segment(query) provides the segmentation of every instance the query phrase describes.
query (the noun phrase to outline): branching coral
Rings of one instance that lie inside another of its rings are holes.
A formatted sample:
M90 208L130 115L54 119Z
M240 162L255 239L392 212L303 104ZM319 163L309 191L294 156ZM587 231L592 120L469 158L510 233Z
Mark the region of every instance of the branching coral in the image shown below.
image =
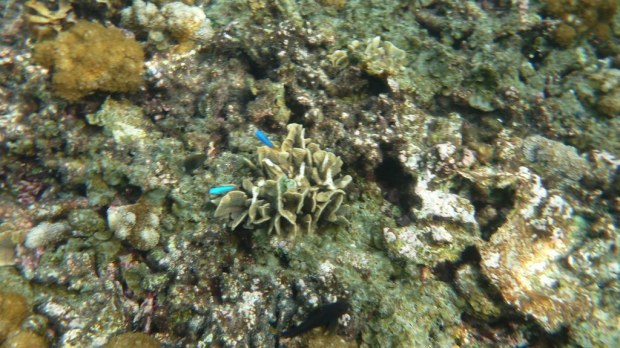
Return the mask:
M269 233L296 235L300 232L313 233L321 222L333 222L346 221L339 211L343 202L345 193L343 189L353 180L350 176L337 177L341 172L342 160L334 154L323 150L316 144L304 138L304 128L298 124L291 124L287 126L288 134L279 148L264 146L258 149L257 168L263 175L253 183L246 178L243 182L242 189L229 192L220 199L215 214L216 218L226 218L232 220L230 225L232 229L243 224L244 228L254 228L261 225L267 225Z

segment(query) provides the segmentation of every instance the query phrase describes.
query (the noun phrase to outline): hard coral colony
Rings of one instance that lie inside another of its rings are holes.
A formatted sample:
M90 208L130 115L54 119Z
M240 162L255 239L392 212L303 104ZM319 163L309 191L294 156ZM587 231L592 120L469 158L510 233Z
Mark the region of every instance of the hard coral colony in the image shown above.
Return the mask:
M243 190L232 190L218 201L215 217L233 220L229 223L233 229L239 226L252 229L266 224L268 232L275 231L276 235L289 234L296 235L301 232L312 234L321 222L341 222L346 220L339 212L345 196L344 188L352 181L351 176L338 177L342 166L342 159L330 152L321 150L319 146L304 137L304 128L298 124L289 124L287 135L279 147L262 146L258 150L257 169L261 176L253 183L247 179L243 180L242 186ZM264 143L273 145L260 130L257 134Z
M143 84L142 75L144 68L144 53L141 46L133 39L125 37L121 30L113 27L106 28L100 24L86 21L78 21L70 30L61 33L54 39L41 42L35 46L33 59L39 64L53 71L52 84L55 94L64 99L74 102L97 91L110 92L129 92L134 91Z

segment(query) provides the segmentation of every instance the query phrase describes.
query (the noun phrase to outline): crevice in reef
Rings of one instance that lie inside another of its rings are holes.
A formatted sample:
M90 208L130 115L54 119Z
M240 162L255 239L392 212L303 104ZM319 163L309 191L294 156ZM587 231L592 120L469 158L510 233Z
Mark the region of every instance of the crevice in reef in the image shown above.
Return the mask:
M568 331L564 328L553 334L548 333L541 327L531 320L516 313L509 313L491 322L486 321L466 313L462 313L461 319L465 326L469 326L479 337L494 345L510 345L516 347L564 347L568 342ZM519 336L517 331L519 326L526 327L525 337L528 341L515 345L514 338Z
M475 210L475 218L479 225L481 238L487 242L491 237L506 221L508 213L514 208L515 200L515 188L510 186L503 188L485 188L479 187L468 181L461 181L450 190L455 193L464 197L468 197L473 205Z
M293 90L289 87L285 86L285 102L286 106L290 109L291 113L290 120L289 118L289 123L295 123L302 124L307 127L308 126L305 121L304 116L309 110L309 107L302 104L296 99Z
M142 195L142 188L138 186L129 184L122 189L123 191L123 197L128 204L134 204L139 200Z
M472 202L475 208L476 213L475 215L480 227L481 238L487 242L495 232L505 223L508 213L513 209L515 201L515 190L512 186L505 188L498 188L492 189L487 192L478 192L479 190L474 191Z
M401 216L397 219L397 223L402 226L408 225L413 222L413 218L411 210L415 203L415 198L412 194L415 183L415 177L406 171L398 159L386 153L383 158L383 161L375 168L374 173L376 179L383 192L384 198L389 202L397 206L401 211Z
M368 94L372 96L377 96L381 94L385 94L390 92L390 89L385 78L383 78L367 74L363 74L363 77L368 81L367 90Z

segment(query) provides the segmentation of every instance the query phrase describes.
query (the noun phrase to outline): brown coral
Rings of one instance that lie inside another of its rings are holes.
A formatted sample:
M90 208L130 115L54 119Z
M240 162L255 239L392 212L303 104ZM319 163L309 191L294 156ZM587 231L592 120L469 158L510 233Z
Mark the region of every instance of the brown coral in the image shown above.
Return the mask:
M612 23L612 19L618 8L617 0L548 0L544 11L550 16L562 21L557 28L554 34L554 40L559 46L566 47L570 46L576 39L586 39L592 36L603 41L608 41L610 38L610 27Z
M69 101L76 101L96 91L113 92L128 92L136 90L142 83L142 75L144 67L144 54L142 48L135 40L125 37L120 29L112 27L107 28L97 23L80 21L69 30L61 33L55 40L45 41L36 45L34 55L35 62L53 70L52 84L55 94Z
M4 341L11 332L19 329L21 322L28 314L29 310L26 298L21 295L13 293L8 293L0 292L0 313L2 314L0 317L0 342Z

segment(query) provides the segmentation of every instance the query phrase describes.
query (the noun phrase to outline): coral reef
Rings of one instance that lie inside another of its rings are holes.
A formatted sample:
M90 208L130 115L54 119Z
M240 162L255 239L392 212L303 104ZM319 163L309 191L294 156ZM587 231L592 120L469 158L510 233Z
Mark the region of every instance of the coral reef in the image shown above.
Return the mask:
M210 26L210 22L202 10L198 7L187 5L181 2L171 2L162 7L162 13L166 20L166 26L172 37L181 43L189 40L196 41L205 42L213 36L213 32Z
M99 24L81 20L77 22L72 28L59 34L55 39L41 42L35 47L34 60L39 64L52 70L52 87L57 95L69 101L74 102L97 91L110 92L129 92L134 91L142 85L142 75L144 68L144 54L142 48L135 40L126 37L119 29L112 27L107 28Z
M24 295L26 315L12 321L8 340L64 346L100 347L144 340L155 346L276 347L300 348L326 344L338 347L510 347L613 346L620 336L620 286L619 277L620 151L618 13L599 14L606 1L573 1L556 16L544 1L462 1L458 0L382 1L301 0L159 1L76 0L70 3L40 0L36 3L5 2L0 20L0 274L5 293ZM291 337L276 335L298 327L322 309L341 300L350 305L347 311L323 320L332 330L314 330ZM54 85L56 76L69 75L88 79L102 72L96 88L79 91ZM123 62L129 69L78 65L75 49ZM142 80L131 88L140 92L109 95L124 90L100 88L105 80L120 83ZM608 37L596 35L594 26L577 27L591 20L608 25ZM124 60L128 44L144 52L139 59ZM48 28L51 41L38 41L38 30ZM557 41L566 26L576 33L565 33L566 48ZM53 40L54 28L66 29Z
M232 219L230 225L233 229L242 224L246 228L255 228L255 225L268 224L268 233L274 232L278 235L297 235L301 233L310 234L315 232L319 224L325 221L330 222L346 221L339 211L343 202L345 193L344 189L353 179L347 175L339 178L342 164L342 160L331 152L324 151L316 144L305 138L304 128L298 124L289 124L287 135L278 148L264 146L258 149L257 165L263 176L254 183L247 179L243 181L243 191L237 190L229 192L219 200L215 214L216 218Z
M361 55L362 67L365 71L372 75L381 76L390 76L395 75L402 71L407 63L406 58L406 52L398 48L389 41L383 42L379 36L378 36L370 40L369 40L366 47ZM361 43L355 41L350 44L350 48L353 50L357 48Z

